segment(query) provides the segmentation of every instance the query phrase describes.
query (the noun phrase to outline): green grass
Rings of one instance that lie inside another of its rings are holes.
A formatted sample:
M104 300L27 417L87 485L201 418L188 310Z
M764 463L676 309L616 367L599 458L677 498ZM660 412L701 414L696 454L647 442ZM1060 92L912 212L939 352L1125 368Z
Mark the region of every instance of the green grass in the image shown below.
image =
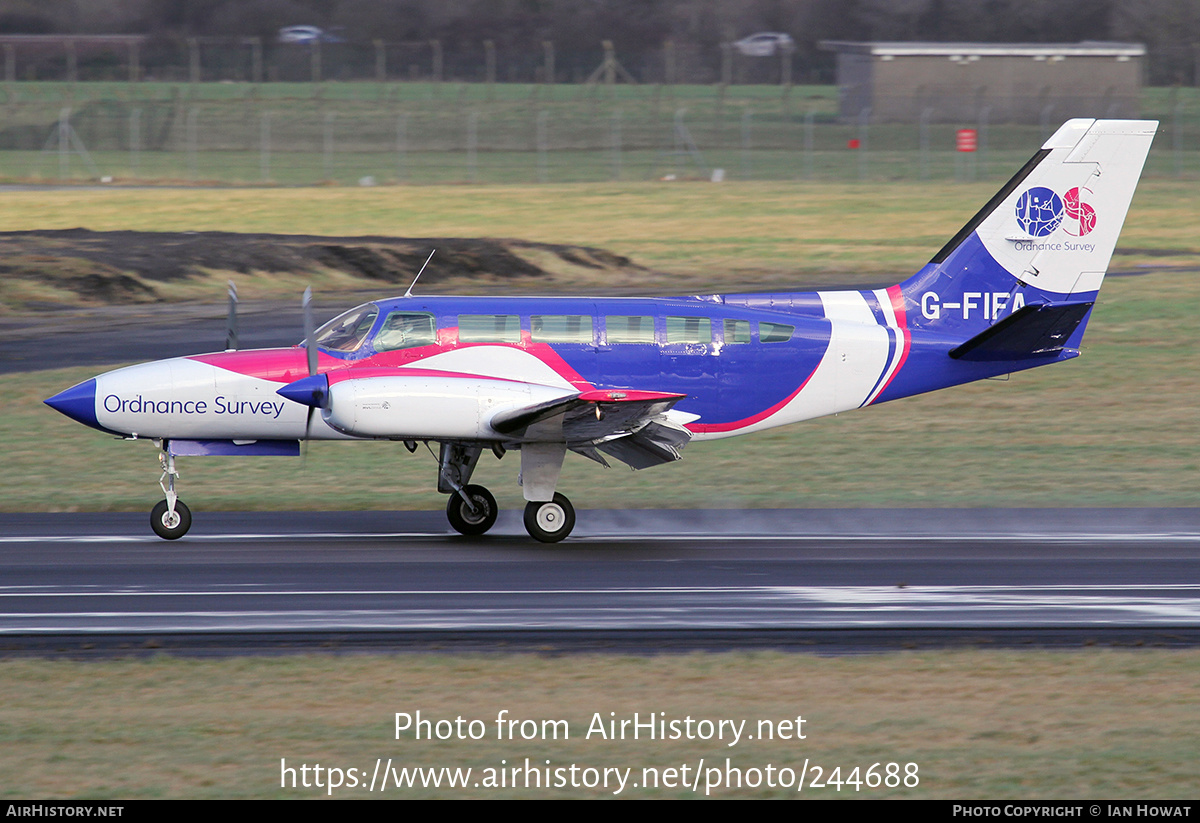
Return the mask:
M917 787L818 789L806 785L800 797L1049 799L1192 797L1200 726L1193 704L1200 654L1145 651L1078 654L951 652L839 658L757 653L653 657L428 656L76 662L4 661L0 666L0 798L179 798L320 797L328 790L280 788L282 758L294 769L304 764L372 772L377 758L392 758L394 766L471 767L477 780L482 770L532 761L535 765L630 768L639 782L643 767L714 767L803 769L803 764L863 774L875 763L917 763ZM746 730L803 716L805 740L675 740L585 739L593 716L631 718L664 711L667 719L746 720ZM411 731L395 736L396 711L434 719L483 720L484 740L417 740ZM612 789L480 789L390 791L383 797L612 797ZM568 720L568 740L497 740L495 719L502 709L510 719ZM713 790L713 797L794 797L796 792L763 787ZM623 797L689 798L699 796L687 788L627 789ZM369 798L362 788L333 792L337 798Z

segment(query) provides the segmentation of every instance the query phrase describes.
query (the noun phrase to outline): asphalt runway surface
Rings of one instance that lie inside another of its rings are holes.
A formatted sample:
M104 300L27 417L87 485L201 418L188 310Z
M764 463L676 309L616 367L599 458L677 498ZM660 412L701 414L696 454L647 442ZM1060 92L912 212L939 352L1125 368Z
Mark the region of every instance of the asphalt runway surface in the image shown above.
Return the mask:
M559 545L536 544L523 533L517 512L505 512L493 533L480 539L453 535L439 512L239 513L199 512L191 534L173 543L151 535L146 514L0 514L0 654L232 653L433 649L650 651L763 647L840 652L955 646L1196 646L1200 636L1200 509L1122 509L1116 510L832 510L581 512L575 535Z
M615 650L647 651L765 647L840 652L952 646L1200 646L1200 509L1028 510L702 511L582 512L572 538L548 547L526 537L517 512L504 512L492 535L469 539L451 533L441 512L253 513L197 512L192 533L172 544L150 534L147 514L0 514L0 653L100 655L176 651L190 654L334 650L448 649ZM56 368L65 363L96 366L221 349L224 342L224 304L82 309L0 321L0 373ZM302 335L298 300L293 304L241 304L242 347L292 344ZM330 316L362 300L341 296L316 313Z

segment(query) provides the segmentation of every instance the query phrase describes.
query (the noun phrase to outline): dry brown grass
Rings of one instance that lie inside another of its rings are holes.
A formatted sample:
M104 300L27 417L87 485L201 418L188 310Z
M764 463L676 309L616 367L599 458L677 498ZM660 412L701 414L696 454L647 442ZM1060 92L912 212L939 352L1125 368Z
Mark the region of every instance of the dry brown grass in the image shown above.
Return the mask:
M377 757L397 765L498 767L501 762L633 768L636 780L644 766L723 765L726 757L741 769L811 765L849 770L879 762L918 763L919 787L859 791L858 796L944 798L1186 798L1195 796L1194 765L1200 752L1200 718L1193 709L1200 680L1200 653L1100 651L1086 654L951 652L831 658L763 653L650 657L429 656L91 662L4 661L0 666L0 788L5 797L282 797L325 794L324 789L280 789L280 762L372 770ZM665 711L667 719L746 719L748 732L761 720L805 719L805 740L743 740L733 748L717 741L584 739L593 715L627 717ZM425 718L485 720L488 736L480 741L417 741L409 732L395 740L394 713L420 711ZM515 719L566 719L570 726L570 741L497 741L495 718L503 708ZM611 796L603 790L471 790L394 791L392 796ZM793 796L764 787L714 791L717 796ZM693 796L691 790L637 789L627 796ZM837 790L804 788L804 796L838 796ZM366 797L362 788L335 792L339 797Z

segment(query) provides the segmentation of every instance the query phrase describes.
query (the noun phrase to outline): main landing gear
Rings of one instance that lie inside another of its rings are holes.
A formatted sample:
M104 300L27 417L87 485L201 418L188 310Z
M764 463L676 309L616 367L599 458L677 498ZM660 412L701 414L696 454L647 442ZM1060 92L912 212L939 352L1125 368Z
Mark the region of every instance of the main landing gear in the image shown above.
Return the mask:
M555 445L526 444L522 449L522 483L527 501L524 516L524 525L531 536L544 543L558 542L570 534L575 524L574 508L566 496L553 490L565 450ZM479 446L457 443L441 443L439 461L438 491L451 495L446 510L448 520L453 530L468 536L482 535L493 527L498 517L498 505L493 495L484 487L468 483L483 449ZM504 450L497 450L497 456L501 456Z
M151 526L154 532L163 539L172 540L180 538L188 532L192 523L191 511L177 496L175 490L175 480L179 475L175 465L175 456L170 452L169 443L164 440L161 445L160 464L163 470L159 483L166 498L154 506L151 512Z
M524 524L528 533L539 541L549 543L560 541L570 534L575 524L575 513L572 505L566 496L560 493L555 493L552 501L546 502L529 501L526 505L524 516Z

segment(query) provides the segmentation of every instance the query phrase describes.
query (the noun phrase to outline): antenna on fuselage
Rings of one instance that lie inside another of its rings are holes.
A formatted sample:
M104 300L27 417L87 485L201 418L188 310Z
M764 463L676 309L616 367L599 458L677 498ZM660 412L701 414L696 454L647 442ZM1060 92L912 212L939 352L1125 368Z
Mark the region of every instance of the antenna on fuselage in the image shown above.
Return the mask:
M406 298L412 296L412 291L420 277L435 253L437 249L434 249L429 256L410 285L404 296Z
M238 299L236 285L233 280L228 280L228 293L229 299L227 321L227 334L225 347L227 351L232 350L237 350L239 346L237 308Z

